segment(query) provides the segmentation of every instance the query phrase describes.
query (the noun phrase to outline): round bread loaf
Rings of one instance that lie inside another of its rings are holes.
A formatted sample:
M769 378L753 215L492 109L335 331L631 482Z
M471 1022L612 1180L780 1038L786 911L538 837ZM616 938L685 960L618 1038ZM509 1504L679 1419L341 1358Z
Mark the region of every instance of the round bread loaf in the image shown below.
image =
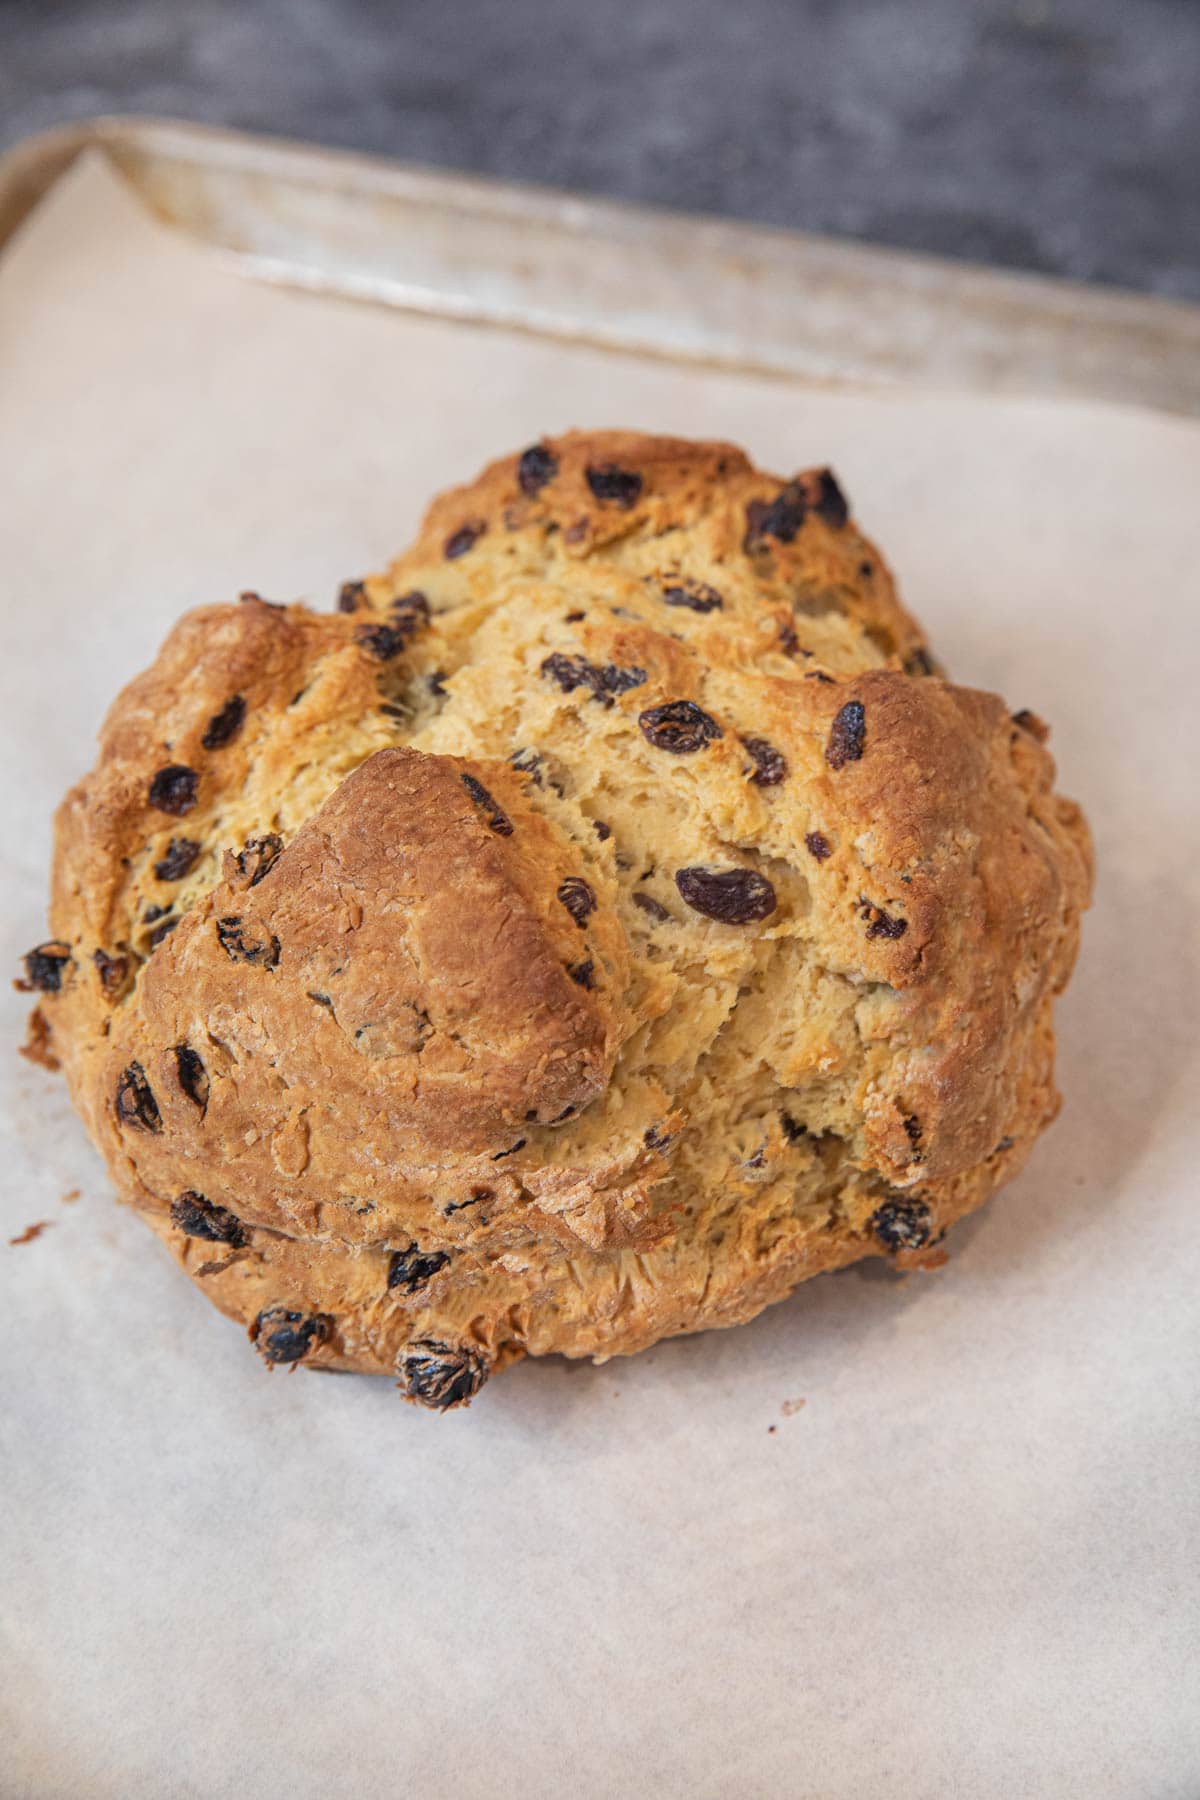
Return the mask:
M1077 807L1056 795L1041 722L944 678L829 470L772 479L728 445L582 432L532 446L433 503L415 546L385 573L345 584L332 615L254 597L190 613L107 715L97 764L59 809L49 940L26 959L40 1054L57 1058L115 1184L217 1306L245 1324L266 1362L391 1373L409 1398L441 1409L469 1401L489 1374L524 1354L608 1358L677 1334L744 1321L810 1276L872 1254L932 1266L948 1226L1013 1175L1054 1113L1052 1000L1069 975L1090 883L1089 837Z

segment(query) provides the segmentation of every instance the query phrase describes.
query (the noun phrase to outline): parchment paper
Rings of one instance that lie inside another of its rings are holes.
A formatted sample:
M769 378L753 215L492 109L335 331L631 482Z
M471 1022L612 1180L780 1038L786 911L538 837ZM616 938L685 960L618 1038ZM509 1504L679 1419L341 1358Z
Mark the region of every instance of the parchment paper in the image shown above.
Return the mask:
M0 525L3 540L4 968L42 937L51 806L86 765L103 707L186 607L250 588L318 603L401 546L429 493L543 430L619 423L740 439L769 468L832 460L954 673L1051 718L1064 781L1093 818L1102 877L1078 975L1060 1014L1064 1114L1017 1185L952 1237L945 1271L898 1280L877 1264L814 1283L746 1329L670 1343L628 1364L528 1364L493 1384L470 1411L441 1418L406 1408L385 1381L268 1372L112 1197L59 1083L5 1051L2 1292L0 1791L6 1796L637 1797L1180 1797L1200 1795L1200 1440L1197 1429L1197 681L1200 429L1131 411L963 398L842 395L676 368L256 288L149 221L103 166L83 165L56 189L0 265ZM27 1000L9 993L2 1023L17 1038ZM51 1228L17 1248L6 1242L38 1219Z

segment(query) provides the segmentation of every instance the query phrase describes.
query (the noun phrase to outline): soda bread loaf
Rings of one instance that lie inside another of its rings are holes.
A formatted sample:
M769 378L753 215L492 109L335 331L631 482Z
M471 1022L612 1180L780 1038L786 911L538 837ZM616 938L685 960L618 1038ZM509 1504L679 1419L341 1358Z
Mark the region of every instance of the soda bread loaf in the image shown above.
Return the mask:
M876 1253L907 1266L940 1260L945 1229L1013 1176L1054 1112L1052 1002L1070 973L1090 881L1089 837L1078 807L1058 796L1040 721L945 679L828 469L777 480L728 445L578 432L511 456L433 503L415 546L385 573L346 584L331 615L246 596L187 615L106 717L96 766L59 809L49 940L25 959L41 1055L61 1060L73 1098L119 1189L216 1305L244 1324L266 1362L391 1373L409 1398L440 1408L469 1401L489 1374L525 1354L609 1358L669 1335L744 1321L810 1276Z

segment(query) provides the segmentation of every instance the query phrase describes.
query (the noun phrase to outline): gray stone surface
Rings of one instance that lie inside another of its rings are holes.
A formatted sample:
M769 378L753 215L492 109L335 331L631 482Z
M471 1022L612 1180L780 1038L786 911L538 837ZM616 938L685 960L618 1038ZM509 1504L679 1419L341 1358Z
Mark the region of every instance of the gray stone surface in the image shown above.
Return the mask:
M17 0L0 0L0 144L58 122L104 111L147 111L308 138L488 174L833 233L1200 300L1200 4L1192 0L549 0Z

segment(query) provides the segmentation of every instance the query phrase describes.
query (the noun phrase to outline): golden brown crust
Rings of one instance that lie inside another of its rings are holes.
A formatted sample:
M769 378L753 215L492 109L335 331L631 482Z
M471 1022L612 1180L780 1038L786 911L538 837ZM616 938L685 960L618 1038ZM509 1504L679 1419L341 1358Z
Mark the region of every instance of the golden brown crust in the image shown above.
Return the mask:
M828 470L770 479L730 445L576 432L505 459L432 505L414 547L386 573L348 586L333 617L251 600L189 615L107 716L97 766L60 808L48 954L30 969L75 1099L116 1181L217 1304L247 1324L267 1361L397 1371L410 1398L464 1404L486 1374L523 1354L622 1355L671 1333L746 1319L809 1275L873 1252L928 1260L946 1226L1011 1176L1055 1110L1051 1000L1069 977L1092 871L1079 809L1056 796L1041 723L943 679Z

